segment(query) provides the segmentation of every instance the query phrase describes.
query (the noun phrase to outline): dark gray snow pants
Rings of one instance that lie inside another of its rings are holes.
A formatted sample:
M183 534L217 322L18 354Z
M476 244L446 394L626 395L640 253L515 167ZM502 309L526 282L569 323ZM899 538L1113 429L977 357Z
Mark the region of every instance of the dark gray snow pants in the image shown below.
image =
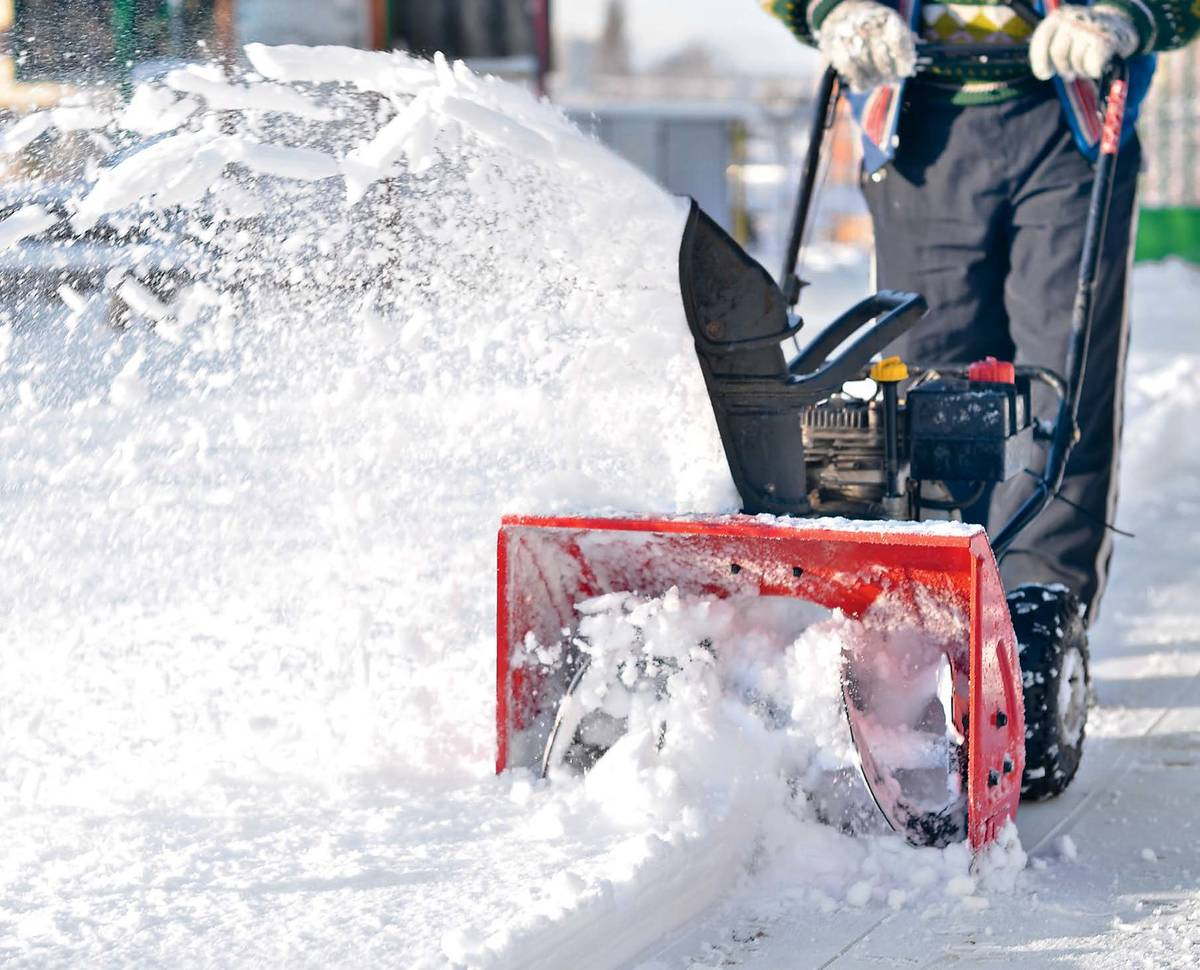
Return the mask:
M997 105L957 107L922 94L918 85L910 83L900 123L898 153L890 166L863 181L863 190L875 224L878 286L924 293L932 313L895 348L914 365L963 364L989 355L1065 372L1071 314L1092 179L1092 167L1078 151L1050 83L1033 94ZM1100 269L1093 332L1080 413L1082 436L1071 458L1062 494L1084 512L1057 500L1023 533L1001 566L1005 584L1060 582L1078 594L1094 621L1113 549L1106 525L1115 515L1127 337L1129 268L1140 152L1135 138L1122 151ZM968 517L998 529L1030 490L1030 478L1018 475L968 512Z

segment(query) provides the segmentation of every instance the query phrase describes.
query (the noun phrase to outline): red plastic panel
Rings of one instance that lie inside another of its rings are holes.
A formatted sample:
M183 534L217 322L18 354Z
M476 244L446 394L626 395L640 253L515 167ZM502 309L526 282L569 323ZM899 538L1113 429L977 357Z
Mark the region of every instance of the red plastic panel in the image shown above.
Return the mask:
M576 603L606 592L629 591L648 596L661 595L674 586L686 595L725 595L741 591L796 597L859 616L885 591L925 590L952 601L969 620L968 696L955 696L954 713L968 744L969 839L976 849L992 841L1005 821L1016 816L1024 757L1024 723L1016 645L999 574L983 531L931 531L921 526L771 519L741 516L675 518L505 518L498 539L497 660L497 770L536 762L538 736L553 716L554 691L542 671L521 662L522 646L531 634L541 645L555 643L577 626Z
M971 622L970 716L968 738L969 766L968 786L970 842L977 849L992 842L1007 821L1016 817L1025 758L1025 720L1017 644L1001 580L985 536L981 534L972 539L972 553L977 574L970 614Z

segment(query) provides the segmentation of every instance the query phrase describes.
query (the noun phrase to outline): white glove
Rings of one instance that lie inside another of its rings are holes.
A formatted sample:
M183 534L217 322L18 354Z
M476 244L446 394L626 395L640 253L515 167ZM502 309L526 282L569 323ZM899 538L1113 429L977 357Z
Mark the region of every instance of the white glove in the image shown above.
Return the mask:
M881 84L894 82L914 74L916 59L915 38L907 23L898 12L873 0L843 0L823 21L818 33L818 47L853 92L863 93Z
M1081 76L1097 80L1114 56L1129 57L1141 47L1141 40L1135 24L1125 13L1111 6L1084 7L1076 5L1063 5L1045 17L1035 30L1030 41L1030 61L1033 72L1038 79L1046 80L1056 75L1068 82Z

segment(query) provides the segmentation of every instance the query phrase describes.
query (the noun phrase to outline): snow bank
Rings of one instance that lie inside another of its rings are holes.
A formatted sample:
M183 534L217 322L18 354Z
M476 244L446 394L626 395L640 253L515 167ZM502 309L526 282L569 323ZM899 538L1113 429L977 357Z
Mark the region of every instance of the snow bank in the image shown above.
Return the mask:
M97 157L66 213L75 232L127 243L99 286L63 281L55 298L29 290L0 318L0 461L5 469L0 606L6 618L5 676L0 687L0 811L6 884L25 886L19 903L0 905L0 944L6 964L64 959L96 965L217 960L335 964L360 949L402 966L444 966L440 937L475 927L529 941L529 895L569 860L589 871L669 873L680 847L658 850L654 830L580 824L581 834L551 848L489 771L493 755L494 539L501 512L683 512L731 510L736 503L679 300L676 257L687 209L524 92L444 62L345 50L250 49L257 75L228 79L210 66L174 71L115 112L56 111L21 120L0 135L4 151L51 151L64 131L88 132ZM59 218L33 198L0 228L11 244L44 230ZM710 874L718 887L741 858L737 848Z
M0 540L0 556L20 565L0 591L0 604L19 635L9 662L33 681L3 704L22 746L77 732L62 758L17 770L9 785L32 792L26 773L39 772L36 804L121 804L179 795L178 765L202 793L212 770L242 778L285 774L328 785L350 772L387 768L431 776L485 773L492 749L493 540L501 513L619 510L676 512L733 508L735 501L683 317L675 270L685 208L523 91L446 63L342 50L251 49L258 75L228 80L212 67L177 70L138 91L105 131L119 148L75 201L72 226L136 235L125 267L36 326L10 312L0 404L7 412L0 448L17 504ZM183 279L151 275L141 262L147 243L178 248L188 265ZM32 204L0 227L13 240L45 227L44 213ZM127 740L152 709L163 712L136 758ZM207 715L185 732L181 725L205 692L214 694ZM109 328L105 303L128 314L123 332ZM40 127L27 119L14 126L13 140ZM78 670L65 686L44 671Z

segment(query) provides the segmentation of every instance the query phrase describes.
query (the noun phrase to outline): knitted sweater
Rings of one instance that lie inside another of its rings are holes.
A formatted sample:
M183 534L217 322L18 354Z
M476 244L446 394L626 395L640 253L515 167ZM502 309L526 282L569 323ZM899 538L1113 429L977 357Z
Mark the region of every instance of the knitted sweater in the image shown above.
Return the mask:
M921 6L917 31L921 40L941 44L965 43L1004 46L1027 42L1034 29L1005 4L987 0L958 0L947 2L926 1ZM1008 65L940 65L936 63L918 82L925 91L943 95L958 104L993 103L1015 97L1037 82L1027 68ZM1200 0L1099 0L1098 4L1126 13L1135 24L1142 42L1139 54L1182 47L1200 32ZM815 34L831 11L845 0L767 0L765 7L806 43L815 44Z

